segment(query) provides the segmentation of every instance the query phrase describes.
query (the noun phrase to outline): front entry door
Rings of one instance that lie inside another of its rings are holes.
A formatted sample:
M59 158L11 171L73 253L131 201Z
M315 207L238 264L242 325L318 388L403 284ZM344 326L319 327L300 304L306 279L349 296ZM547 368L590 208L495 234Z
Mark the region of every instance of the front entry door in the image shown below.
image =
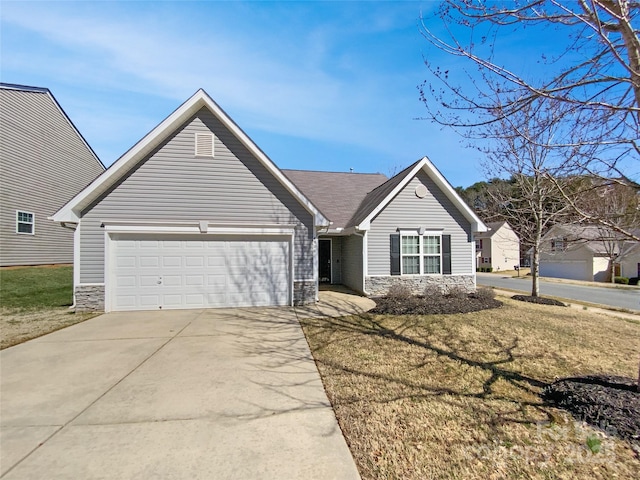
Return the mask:
M331 239L319 239L319 281L322 283L331 283Z

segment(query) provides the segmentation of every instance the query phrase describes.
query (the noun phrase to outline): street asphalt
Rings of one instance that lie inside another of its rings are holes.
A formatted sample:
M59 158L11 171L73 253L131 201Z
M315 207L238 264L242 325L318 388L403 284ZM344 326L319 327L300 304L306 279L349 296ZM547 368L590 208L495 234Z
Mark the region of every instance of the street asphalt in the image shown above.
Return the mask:
M587 302L593 304L603 305L609 307L640 311L640 288L634 289L620 289L608 287L599 287L595 285L580 285L550 281L540 279L540 292L542 296L551 296L576 301ZM515 278L494 273L477 273L477 284L483 286L489 286L519 291L530 294L532 283L531 276Z

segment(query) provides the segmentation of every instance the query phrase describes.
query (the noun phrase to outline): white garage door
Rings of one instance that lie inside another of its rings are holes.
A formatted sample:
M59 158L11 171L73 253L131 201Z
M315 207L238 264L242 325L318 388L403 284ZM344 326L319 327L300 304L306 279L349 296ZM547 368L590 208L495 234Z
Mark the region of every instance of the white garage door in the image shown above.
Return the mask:
M109 300L111 310L136 310L201 308L278 305L289 305L291 285L290 268L290 242L288 238L274 237L235 238L225 237L203 240L201 236L129 236L115 235L111 240L109 286Z
M587 265L586 261L565 261L563 262L541 262L540 267L540 276L547 277L562 278L580 280L589 280L587 273Z

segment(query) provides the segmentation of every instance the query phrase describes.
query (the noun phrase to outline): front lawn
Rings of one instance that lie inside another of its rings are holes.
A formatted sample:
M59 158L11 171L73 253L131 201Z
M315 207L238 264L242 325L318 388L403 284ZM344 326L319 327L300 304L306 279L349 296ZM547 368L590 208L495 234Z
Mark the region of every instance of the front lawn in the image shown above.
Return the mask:
M424 479L437 478L466 479L637 478L640 462L630 443L617 438L603 419L604 432L573 419L567 412L545 405L540 396L542 389L558 377L593 374L601 374L637 377L640 323L568 308L537 305L502 299L505 305L501 308L466 314L397 316L369 314L349 317L303 320L303 326L332 404L363 479Z
M68 307L73 303L73 271L71 266L46 266L40 267L0 268L0 349L6 348L88 319L94 317L95 313L74 314Z
M73 298L73 268L69 266L62 266L27 267L13 268L4 268L0 270L0 299L3 307L13 309L26 309L71 306Z

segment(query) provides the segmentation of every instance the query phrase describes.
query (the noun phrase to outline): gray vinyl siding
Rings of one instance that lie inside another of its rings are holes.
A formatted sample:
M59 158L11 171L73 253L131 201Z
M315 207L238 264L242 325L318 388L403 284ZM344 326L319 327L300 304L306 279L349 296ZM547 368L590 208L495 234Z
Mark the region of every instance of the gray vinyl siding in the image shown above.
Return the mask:
M313 262L313 217L220 122L206 109L202 109L181 127L116 185L82 213L80 283L104 283L104 232L100 225L106 221L196 221L205 220L211 223L274 224L295 224L294 267L295 280L314 279ZM215 157L196 157L194 147L195 132L209 132L215 135Z
M343 237L342 248L342 283L355 291L362 292L363 288L363 269L362 252L363 244L362 237L355 235Z
M73 263L73 232L47 219L103 171L102 166L58 107L50 95L46 92L0 89L0 266ZM35 214L35 235L16 234L16 210L29 212Z
M475 265L472 253L470 223L437 186L426 173L421 170L373 220L368 235L368 275L372 276L381 275L390 275L390 234L397 233L398 229L415 229L420 228L441 230L443 235L451 235L452 275L475 273ZM415 187L421 184L429 190L425 198L418 198L415 194Z

